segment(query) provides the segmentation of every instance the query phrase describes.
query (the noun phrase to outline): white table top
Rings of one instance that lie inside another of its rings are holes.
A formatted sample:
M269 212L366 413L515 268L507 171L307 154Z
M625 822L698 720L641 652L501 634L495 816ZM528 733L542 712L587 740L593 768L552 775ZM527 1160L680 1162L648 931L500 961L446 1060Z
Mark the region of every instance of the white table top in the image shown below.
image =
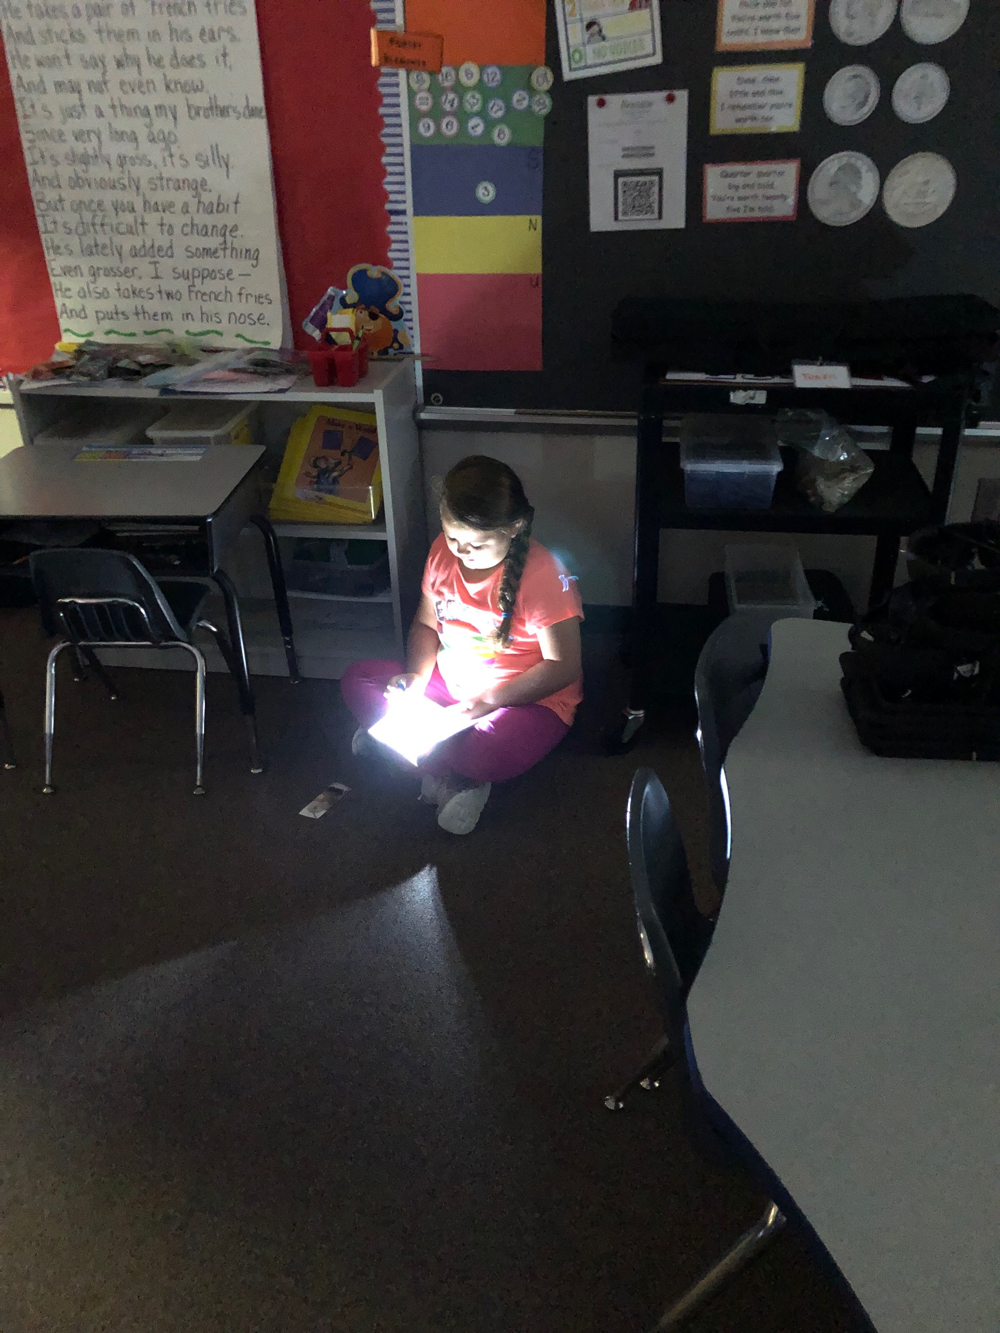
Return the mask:
M839 687L839 654L848 648L846 625L786 619L773 625L771 666L758 703L725 762L733 819L732 862L717 932L688 1002L693 1049L706 1087L773 1169L824 1242L881 1333L996 1333L1000 1324L1000 831L1000 765L877 758L859 743Z
M75 461L80 446L73 443L23 446L0 459L0 519L13 520L71 518L106 519L204 518L216 513L266 450L257 445L208 445L199 461Z

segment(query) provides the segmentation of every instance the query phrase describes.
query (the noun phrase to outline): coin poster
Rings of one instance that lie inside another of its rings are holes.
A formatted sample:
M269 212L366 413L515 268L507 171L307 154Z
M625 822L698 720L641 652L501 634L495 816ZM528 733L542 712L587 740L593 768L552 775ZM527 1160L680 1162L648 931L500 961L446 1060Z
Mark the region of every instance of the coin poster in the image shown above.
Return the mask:
M928 225L941 217L951 204L957 188L957 177L951 163L938 153L920 152L905 158L893 168L886 180L883 191L883 204L890 219L898 225L909 228L918 228Z
M798 63L717 67L712 72L710 134L796 132L800 126L805 64Z
M718 0L716 46L717 51L775 50L806 48L811 47L813 38L814 0Z
M556 0L555 5L563 76L566 81L660 64L663 60L659 0Z
M807 199L811 211L820 222L833 227L844 227L856 223L870 211L879 196L880 178L876 164L865 154L855 151L840 151L823 160L812 173L807 190Z
M704 168L703 195L703 222L793 221L797 218L800 160L771 161L706 164Z

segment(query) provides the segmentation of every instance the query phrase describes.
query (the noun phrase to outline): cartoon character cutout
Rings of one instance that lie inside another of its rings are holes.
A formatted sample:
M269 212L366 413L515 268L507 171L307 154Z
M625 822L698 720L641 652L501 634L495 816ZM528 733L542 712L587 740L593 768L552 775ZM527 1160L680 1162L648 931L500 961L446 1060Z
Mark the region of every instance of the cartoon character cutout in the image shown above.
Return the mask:
M359 331L363 333L373 356L401 351L410 347L410 340L403 321L404 313L399 301L403 286L396 274L383 266L362 263L354 266L347 274L347 287L339 302L341 308L357 311Z

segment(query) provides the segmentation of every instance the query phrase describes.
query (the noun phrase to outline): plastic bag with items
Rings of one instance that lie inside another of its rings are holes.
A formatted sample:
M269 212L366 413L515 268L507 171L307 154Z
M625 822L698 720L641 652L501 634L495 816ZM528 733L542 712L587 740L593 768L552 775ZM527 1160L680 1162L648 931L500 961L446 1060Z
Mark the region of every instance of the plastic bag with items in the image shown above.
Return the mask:
M795 447L800 452L795 474L798 488L809 501L825 512L832 513L848 502L869 479L874 469L873 461L856 443L848 431L824 411L787 409L777 413L776 426L779 443Z

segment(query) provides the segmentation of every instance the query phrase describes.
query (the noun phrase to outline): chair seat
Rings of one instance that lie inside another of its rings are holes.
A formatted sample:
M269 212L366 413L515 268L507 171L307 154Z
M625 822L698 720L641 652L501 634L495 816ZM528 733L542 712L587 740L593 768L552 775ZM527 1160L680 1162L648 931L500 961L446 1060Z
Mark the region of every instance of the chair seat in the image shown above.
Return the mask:
M157 584L181 628L189 635L211 591L205 583L176 580L157 580Z

